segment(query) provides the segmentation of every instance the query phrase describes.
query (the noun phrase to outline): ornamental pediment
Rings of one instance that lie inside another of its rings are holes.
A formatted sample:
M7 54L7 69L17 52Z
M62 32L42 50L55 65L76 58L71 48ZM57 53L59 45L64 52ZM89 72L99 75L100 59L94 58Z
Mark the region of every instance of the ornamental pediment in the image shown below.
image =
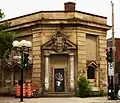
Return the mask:
M42 46L42 49L47 50L52 50L56 52L63 52L67 50L69 50L76 49L76 45L69 40L67 38L61 31L57 31L52 37L51 40L46 43Z
M91 61L87 61L87 67L92 66L90 67L97 68L98 67L98 63L96 61L92 60Z

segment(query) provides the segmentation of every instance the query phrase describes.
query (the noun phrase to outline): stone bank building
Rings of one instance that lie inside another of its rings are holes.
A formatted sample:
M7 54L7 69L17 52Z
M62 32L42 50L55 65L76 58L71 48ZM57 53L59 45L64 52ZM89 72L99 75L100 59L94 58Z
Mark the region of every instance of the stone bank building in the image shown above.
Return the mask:
M31 67L25 70L24 71L24 80L27 82L31 82L33 87L38 87L44 95L48 95L51 93L57 95L59 92L63 94L66 93L75 94L77 87L77 81L80 76L85 76L89 79L92 86L93 90L97 91L101 88L106 88L107 78L107 63L105 57L106 40L107 30L111 29L107 24L107 18L102 16L92 14L75 10L75 3L71 2L65 2L64 5L65 10L61 11L42 11L22 16L7 20L1 22L7 21L11 22L10 30L14 30L16 32L16 36L18 40L24 39L26 40L30 40L32 43L31 55L32 59ZM16 82L20 79L20 67L18 62L11 64L7 63L4 67L1 79L2 85L0 91L6 88L10 89L14 87Z

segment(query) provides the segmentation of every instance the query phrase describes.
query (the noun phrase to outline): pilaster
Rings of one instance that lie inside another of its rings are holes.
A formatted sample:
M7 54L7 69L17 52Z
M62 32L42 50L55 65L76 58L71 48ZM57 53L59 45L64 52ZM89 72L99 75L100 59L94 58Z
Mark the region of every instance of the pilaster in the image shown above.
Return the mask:
M32 48L33 52L33 63L32 78L32 83L34 87L38 87L42 88L41 85L42 80L41 79L41 44L42 46L41 39L41 35L40 28L36 28L38 29L32 29L33 37L33 44L32 42L33 46Z
M78 52L77 50L78 58L77 62L78 66L78 73L77 71L78 78L78 80L80 76L86 76L86 34L84 32L80 32L80 30L77 30L77 38Z
M100 66L99 70L101 71L99 71L100 75L100 82L99 80L100 84L100 87L106 87L107 85L107 64L106 59L105 50L107 46L106 42L107 42L105 37L103 36L99 36L99 50L100 64L99 62Z

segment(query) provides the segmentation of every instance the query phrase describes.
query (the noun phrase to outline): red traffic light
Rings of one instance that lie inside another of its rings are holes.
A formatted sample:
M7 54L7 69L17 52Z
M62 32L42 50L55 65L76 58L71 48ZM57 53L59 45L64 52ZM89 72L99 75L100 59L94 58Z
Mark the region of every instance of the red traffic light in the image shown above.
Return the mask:
M106 57L107 55L106 59L108 62L112 62L113 61L112 52L112 48L107 48L106 51Z
M110 52L110 48L109 50L107 47L106 52Z

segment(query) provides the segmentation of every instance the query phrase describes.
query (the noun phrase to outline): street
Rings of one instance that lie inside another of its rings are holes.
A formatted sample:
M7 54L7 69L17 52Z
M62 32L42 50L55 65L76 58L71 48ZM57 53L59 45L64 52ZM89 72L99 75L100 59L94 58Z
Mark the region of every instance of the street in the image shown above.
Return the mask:
M61 98L52 98L54 97L50 98L47 97L43 98L25 98L23 103L120 103L120 100L107 100L107 97L97 97L83 98L75 97ZM0 97L0 103L20 103L20 99L19 98L9 97Z

